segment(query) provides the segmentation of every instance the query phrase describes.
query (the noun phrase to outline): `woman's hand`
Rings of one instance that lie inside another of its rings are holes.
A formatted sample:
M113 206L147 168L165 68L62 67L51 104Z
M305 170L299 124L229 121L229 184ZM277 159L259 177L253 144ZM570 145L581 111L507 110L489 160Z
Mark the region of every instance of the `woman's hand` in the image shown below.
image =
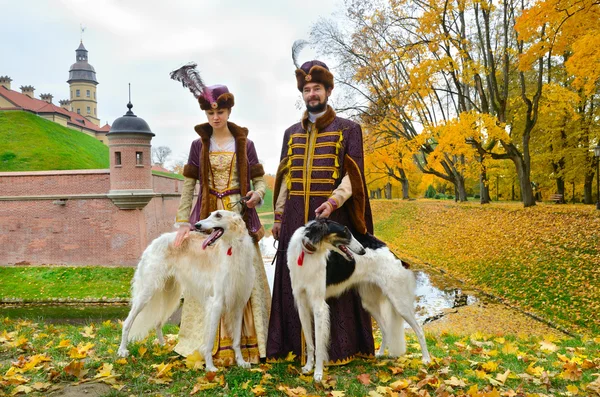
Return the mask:
M251 196L251 198L247 201L246 202L246 206L249 208L253 208L260 204L262 198L259 193L258 193L254 191L248 191L247 196Z
M181 224L178 229L176 237L174 243L174 247L179 247L183 242L188 237L191 230L191 225L189 225Z

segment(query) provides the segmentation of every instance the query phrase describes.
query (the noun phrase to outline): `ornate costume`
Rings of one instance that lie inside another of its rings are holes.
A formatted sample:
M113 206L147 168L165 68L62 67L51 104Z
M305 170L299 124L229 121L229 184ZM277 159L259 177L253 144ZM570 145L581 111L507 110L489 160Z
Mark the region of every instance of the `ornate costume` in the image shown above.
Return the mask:
M276 222L281 222L267 349L267 358L272 359L284 358L290 351L304 359L304 347L302 331L292 292L286 255L288 242L296 229L315 217L315 209L325 202L330 202L334 210L329 218L346 225L353 231L361 233L372 232L372 218L363 175L363 157L362 132L359 125L349 120L337 117L333 109L327 105L326 111L312 123L309 119L309 114L305 113L301 122L293 125L284 132L281 160L277 173L274 193ZM331 315L331 340L329 354L330 364L344 364L357 355L372 356L374 352L371 317L363 308L357 293L349 290L340 297L327 300ZM313 61L304 64L296 73L299 90L308 81L323 83L327 87L333 87L333 78L324 63Z
M242 212L241 204L236 205L251 189L251 182L255 191L263 198L267 187L263 179L264 171L258 160L253 142L247 138L248 130L228 121L227 127L234 139L220 146L212 139L213 129L208 122L194 127L200 137L192 143L188 160L183 172L185 179L181 200L177 215L177 224L189 225L207 217L213 210L222 209L234 211L242 214L250 234L255 241L256 259L254 264L256 276L251 297L245 308L242 329L241 348L245 360L251 363L258 363L261 357L265 357L268 320L270 309L270 292L260 250L257 243L264 234L264 229L261 225L255 208L249 208ZM178 80L180 75L183 82L198 99L201 109L231 108L235 99L225 86L217 86L205 87L195 69L196 65L190 64L172 73L173 78ZM204 335L204 318L202 302L198 302L190 296L185 296L180 327L179 340L174 350L185 357L191 354L198 348ZM232 339L221 320L212 352L215 365L225 366L236 364L232 345ZM198 198L192 210L193 197L197 182L199 183Z

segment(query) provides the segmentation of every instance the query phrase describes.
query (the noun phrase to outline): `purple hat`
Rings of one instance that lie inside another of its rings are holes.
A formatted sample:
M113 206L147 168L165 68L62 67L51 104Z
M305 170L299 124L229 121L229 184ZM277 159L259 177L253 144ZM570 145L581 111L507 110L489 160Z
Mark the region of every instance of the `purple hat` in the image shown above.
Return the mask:
M225 85L220 85L206 86L196 68L196 63L191 62L170 73L171 79L181 82L184 87L188 88L198 101L202 110L230 108L234 106L234 97Z
M234 96L229 92L228 88L224 85L212 85L204 88L202 95L198 97L198 101L202 110L217 109L221 109L230 108L234 106Z
M311 82L323 84L326 88L334 88L334 77L325 63L317 60L313 60L304 63L296 71L297 86L300 91L302 91L305 84Z

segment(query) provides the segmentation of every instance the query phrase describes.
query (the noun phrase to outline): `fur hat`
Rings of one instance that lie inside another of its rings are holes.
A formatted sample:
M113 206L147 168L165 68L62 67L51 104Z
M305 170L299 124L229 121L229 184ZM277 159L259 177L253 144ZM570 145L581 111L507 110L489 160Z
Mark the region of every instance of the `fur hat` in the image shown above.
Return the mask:
M234 106L234 97L225 85L220 85L206 86L197 69L197 63L191 62L170 73L171 79L181 82L184 88L188 88L198 101L202 110L230 108Z
M298 91L302 91L305 84L311 82L323 84L327 90L329 88L334 88L334 77L325 63L317 60L313 60L304 63L300 68L296 69L296 76Z
M198 97L198 101L202 110L221 109L230 108L234 106L234 96L229 92L228 88L224 85L212 85L214 86L205 87L201 96Z

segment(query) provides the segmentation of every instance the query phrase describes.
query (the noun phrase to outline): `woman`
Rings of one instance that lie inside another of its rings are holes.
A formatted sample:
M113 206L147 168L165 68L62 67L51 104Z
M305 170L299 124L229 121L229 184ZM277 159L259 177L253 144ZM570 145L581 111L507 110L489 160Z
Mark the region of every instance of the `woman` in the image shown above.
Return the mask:
M241 348L245 360L251 363L258 363L261 357L266 357L266 337L270 307L270 292L259 247L257 243L264 234L264 229L260 223L255 207L261 203L266 190L263 167L259 163L253 142L247 138L248 130L228 121L234 102L234 98L225 85L203 87L198 99L201 109L205 111L208 122L194 127L200 138L192 143L188 160L183 173L185 179L176 222L178 229L175 246L179 246L189 234L193 224L206 217L214 210L223 209L234 211L242 214L249 231L255 242L256 256L255 264L256 277L252 295L245 309L242 328ZM180 328L179 341L175 348L176 352L184 356L192 354L197 348L203 337L203 322L204 318L202 304L185 295ZM231 348L233 341L221 319L213 349L213 358L215 365L226 366L235 364L234 354ZM196 182L200 182L197 203L191 209ZM245 211L240 201L243 197L248 197ZM252 181L253 190L249 189Z

